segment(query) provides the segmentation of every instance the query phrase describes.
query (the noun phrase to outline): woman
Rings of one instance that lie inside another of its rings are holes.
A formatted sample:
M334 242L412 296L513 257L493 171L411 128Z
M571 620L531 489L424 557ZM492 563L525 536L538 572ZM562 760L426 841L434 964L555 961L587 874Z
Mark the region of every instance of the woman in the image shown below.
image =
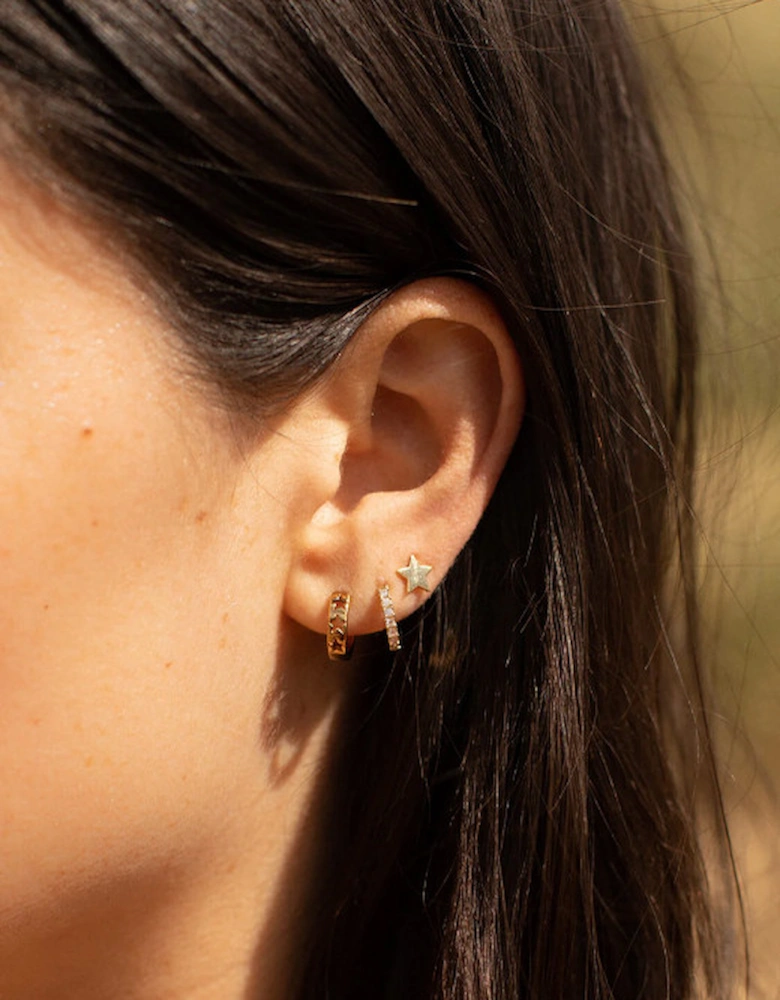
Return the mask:
M689 566L695 329L684 240L635 54L614 2L459 0L5 0L0 14L2 423L2 585L3 769L0 997L25 998L681 998L720 991L718 950L693 812L712 782L695 656L695 612Z

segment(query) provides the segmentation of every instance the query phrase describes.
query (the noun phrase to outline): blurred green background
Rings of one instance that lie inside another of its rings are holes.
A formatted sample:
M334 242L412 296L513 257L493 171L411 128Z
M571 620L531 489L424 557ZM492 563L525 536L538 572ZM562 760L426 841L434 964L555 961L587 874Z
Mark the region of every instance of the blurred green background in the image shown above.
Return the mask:
M701 283L704 301L704 356L702 368L702 454L698 474L704 626L722 717L715 723L724 759L724 782L748 911L753 970L752 998L780 998L780 811L776 805L780 779L780 3L774 1L693 3L656 0L651 4L625 1L644 54L702 261Z

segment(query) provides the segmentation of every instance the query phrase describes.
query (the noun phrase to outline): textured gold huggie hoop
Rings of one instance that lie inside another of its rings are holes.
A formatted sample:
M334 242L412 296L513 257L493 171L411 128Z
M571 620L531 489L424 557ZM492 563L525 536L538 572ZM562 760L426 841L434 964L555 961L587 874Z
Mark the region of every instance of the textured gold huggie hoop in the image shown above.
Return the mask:
M350 600L350 595L345 591L336 591L331 594L329 605L326 642L328 657L333 660L345 660L350 657L354 640L348 637L348 619Z
M395 616L393 602L387 585L383 584L378 589L378 593L383 615L388 644L390 651L395 652L401 649L401 640L398 625Z

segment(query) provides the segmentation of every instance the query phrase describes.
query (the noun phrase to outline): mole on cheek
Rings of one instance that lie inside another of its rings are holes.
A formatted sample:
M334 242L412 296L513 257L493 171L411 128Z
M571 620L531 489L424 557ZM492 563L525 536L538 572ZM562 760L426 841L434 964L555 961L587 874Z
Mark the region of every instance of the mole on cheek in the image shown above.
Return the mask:
M81 429L81 439L88 439L92 437L93 433L93 428L88 426Z

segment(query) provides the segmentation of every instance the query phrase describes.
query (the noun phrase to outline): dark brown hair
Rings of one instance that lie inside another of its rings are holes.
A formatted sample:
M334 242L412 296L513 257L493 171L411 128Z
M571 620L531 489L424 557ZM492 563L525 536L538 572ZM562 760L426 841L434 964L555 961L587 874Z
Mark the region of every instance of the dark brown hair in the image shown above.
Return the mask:
M634 49L616 1L584 0L4 0L0 17L0 82L14 109L13 126L36 162L53 166L57 182L108 224L119 246L139 262L197 368L235 406L261 413L283 405L325 372L372 308L397 286L425 275L458 275L490 291L516 341L529 389L526 421L492 502L454 568L406 632L405 650L393 660L368 647L343 735L328 840L328 873L313 890L311 943L302 961L301 997L476 1000L691 997L697 974L711 996L718 995L718 945L695 823L694 801L713 779L696 654L690 518L696 336L689 257Z

